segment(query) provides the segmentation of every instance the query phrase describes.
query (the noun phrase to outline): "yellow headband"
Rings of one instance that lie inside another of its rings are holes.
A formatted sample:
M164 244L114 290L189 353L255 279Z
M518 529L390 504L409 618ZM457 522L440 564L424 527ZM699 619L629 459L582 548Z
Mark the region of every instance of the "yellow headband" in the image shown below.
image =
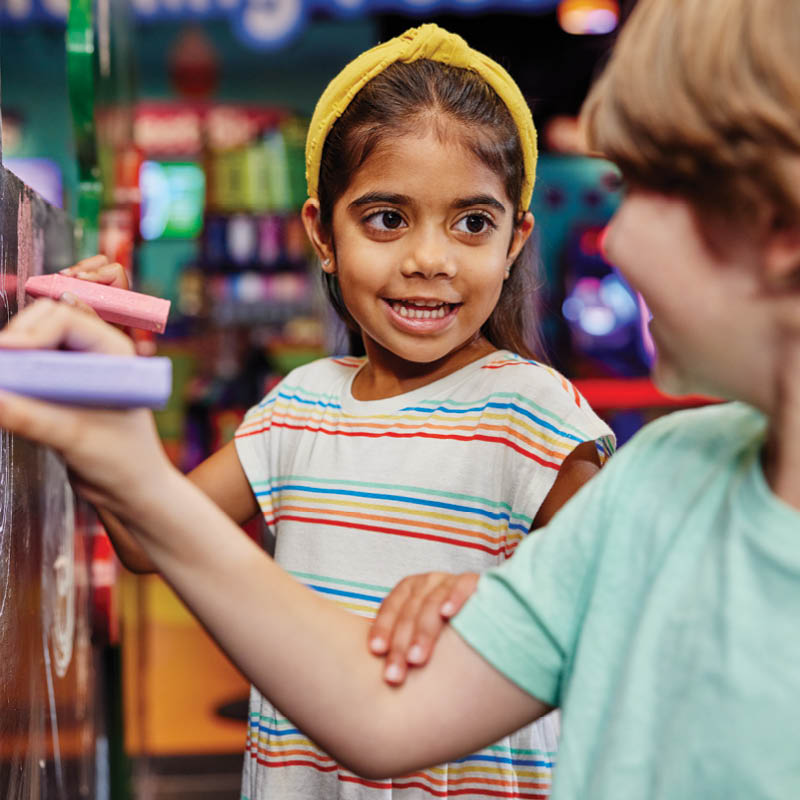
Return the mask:
M398 61L408 63L423 59L428 59L452 66L472 70L480 75L494 90L507 107L517 127L522 147L525 175L521 195L521 210L526 211L530 204L534 185L537 156L536 132L530 110L519 88L504 68L485 55L469 47L462 37L450 33L434 24L427 24L408 30L396 38L367 50L346 66L329 84L317 103L311 122L306 143L306 176L309 196L316 199L323 146L329 131L361 88L393 63Z

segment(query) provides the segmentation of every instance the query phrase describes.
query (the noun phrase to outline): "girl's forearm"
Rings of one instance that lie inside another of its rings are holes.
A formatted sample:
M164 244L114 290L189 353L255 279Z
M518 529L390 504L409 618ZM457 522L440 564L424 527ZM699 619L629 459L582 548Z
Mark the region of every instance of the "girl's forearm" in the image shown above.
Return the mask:
M465 754L517 728L548 709L498 674L451 630L442 641L430 664L399 690L388 687L382 680L382 661L367 653L367 620L349 614L295 581L250 541L212 501L169 466L164 475L153 478L161 496L171 497L169 505L147 503L148 487L140 487L140 500L131 504L126 522L167 580L244 673L296 725L345 766L361 774L376 777L398 774Z

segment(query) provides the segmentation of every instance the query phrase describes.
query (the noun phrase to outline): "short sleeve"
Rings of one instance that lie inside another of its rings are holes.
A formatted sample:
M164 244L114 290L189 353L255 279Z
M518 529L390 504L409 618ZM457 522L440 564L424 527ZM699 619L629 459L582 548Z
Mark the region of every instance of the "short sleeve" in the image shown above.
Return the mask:
M271 478L274 468L274 459L278 451L273 434L273 414L276 401L280 394L282 384L279 384L260 402L248 411L243 421L235 433L234 441L238 458L257 501L268 529L274 534Z
M553 706L559 706L565 677L568 673L605 542L604 502L619 454L562 508L547 527L530 535L519 547L512 559L482 575L476 592L453 621L453 627L465 641L494 667L528 693Z

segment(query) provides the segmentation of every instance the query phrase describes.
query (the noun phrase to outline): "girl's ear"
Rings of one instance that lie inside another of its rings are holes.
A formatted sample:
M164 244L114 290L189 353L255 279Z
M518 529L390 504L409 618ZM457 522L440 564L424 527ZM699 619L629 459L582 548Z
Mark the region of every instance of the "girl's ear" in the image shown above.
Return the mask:
M319 202L316 198L308 198L302 207L301 216L307 235L313 246L320 260L323 271L331 274L335 273L335 264L333 256L333 247L326 232L321 225L321 212Z
M534 218L532 212L528 211L523 214L521 219L515 226L507 255L507 260L506 265L508 270L514 262L532 233L534 225Z

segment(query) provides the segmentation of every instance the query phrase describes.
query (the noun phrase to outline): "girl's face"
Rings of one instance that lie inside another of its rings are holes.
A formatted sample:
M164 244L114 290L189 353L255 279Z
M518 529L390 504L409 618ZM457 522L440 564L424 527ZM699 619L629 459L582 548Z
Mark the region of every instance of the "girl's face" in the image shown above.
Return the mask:
M514 229L515 208L506 194L503 180L459 142L457 132L440 138L432 131L388 139L373 151L355 175L333 209L333 241L317 247L330 262L322 268L336 273L345 305L361 329L371 364L397 364L397 359L421 365L443 360L449 371L474 359L481 328L495 307L508 271L528 236L534 222L529 213L520 227ZM483 340L485 353L492 348Z

